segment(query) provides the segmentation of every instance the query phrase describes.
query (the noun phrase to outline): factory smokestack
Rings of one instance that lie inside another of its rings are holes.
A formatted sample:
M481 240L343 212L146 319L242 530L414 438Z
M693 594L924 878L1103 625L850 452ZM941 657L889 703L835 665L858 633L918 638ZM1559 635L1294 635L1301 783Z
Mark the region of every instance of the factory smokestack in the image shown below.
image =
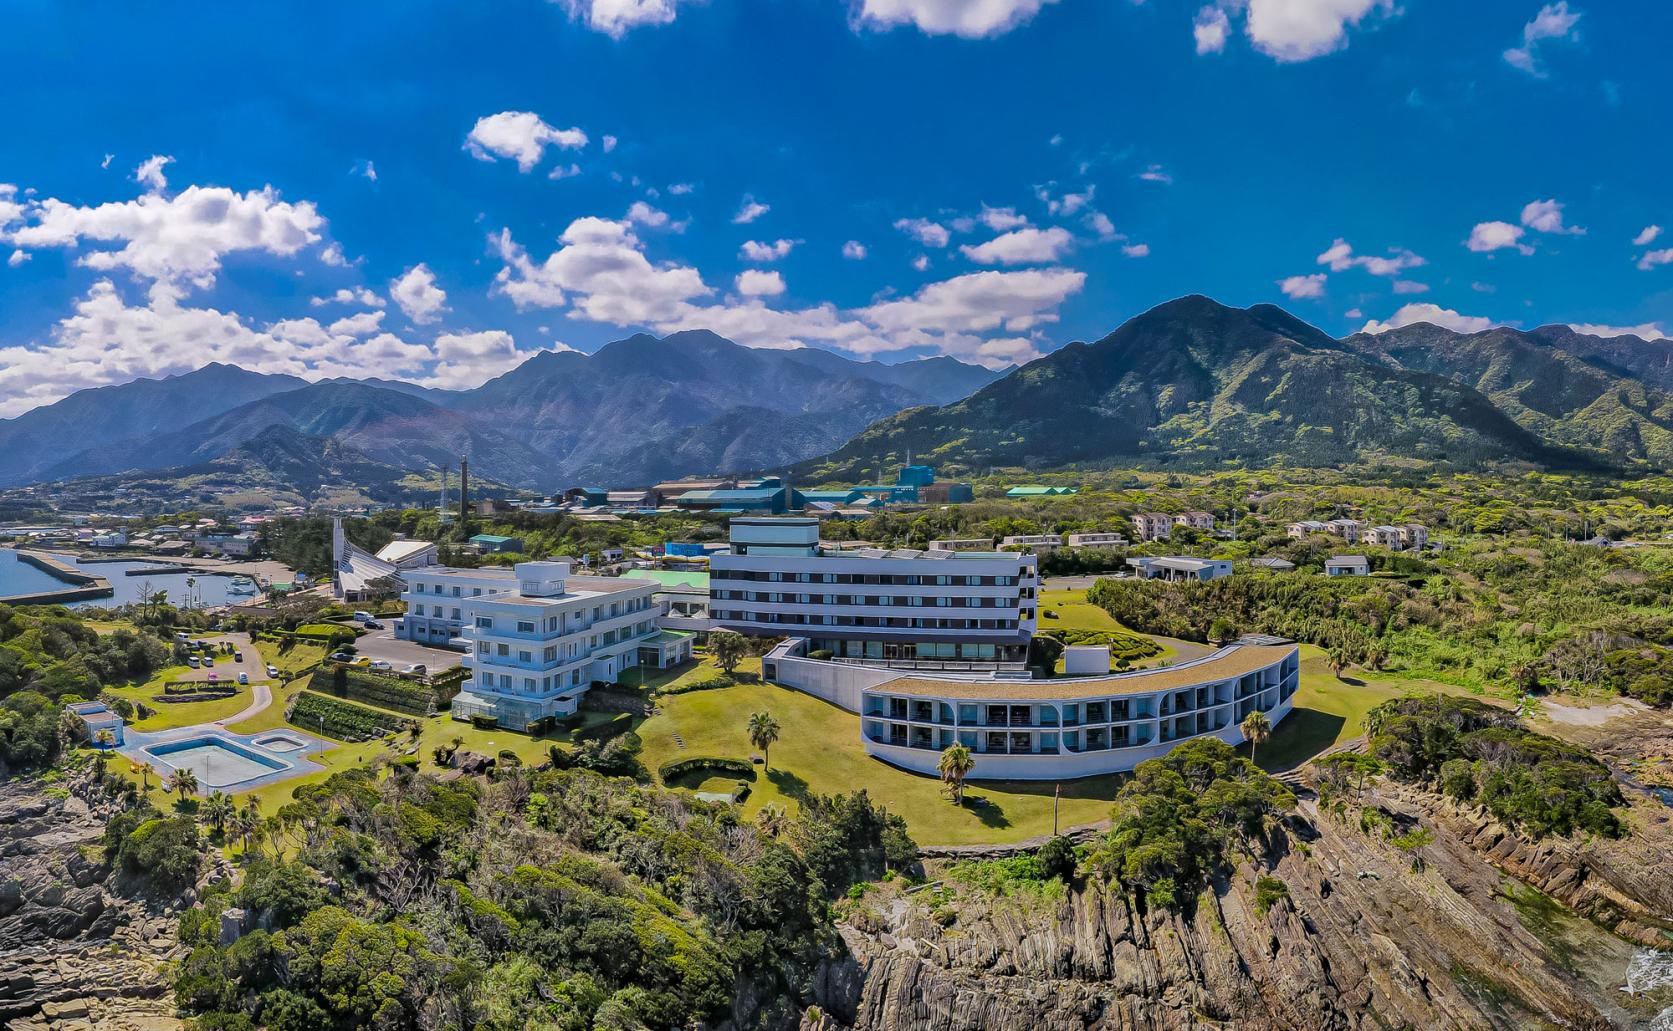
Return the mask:
M468 458L462 457L460 463L460 487L458 516L461 527L465 525L469 511L468 492L469 488L468 473Z

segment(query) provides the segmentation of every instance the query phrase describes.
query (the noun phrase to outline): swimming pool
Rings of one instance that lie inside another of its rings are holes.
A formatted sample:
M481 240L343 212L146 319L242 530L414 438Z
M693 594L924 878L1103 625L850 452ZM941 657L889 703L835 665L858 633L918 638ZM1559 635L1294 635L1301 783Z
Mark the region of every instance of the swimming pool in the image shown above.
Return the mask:
M273 753L287 753L301 750L307 747L307 743L296 737L282 733L275 733L254 738L251 743Z
M222 788L250 781L291 769L290 764L254 748L244 746L227 738L204 736L153 745L145 749L145 754L173 770L191 769L204 788Z

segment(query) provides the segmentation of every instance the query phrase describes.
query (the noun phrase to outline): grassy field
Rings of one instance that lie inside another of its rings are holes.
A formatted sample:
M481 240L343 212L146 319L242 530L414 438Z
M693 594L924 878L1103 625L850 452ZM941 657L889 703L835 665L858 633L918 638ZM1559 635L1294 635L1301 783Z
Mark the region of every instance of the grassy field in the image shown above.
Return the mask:
M213 700L167 704L152 701L154 697L162 695L166 682L180 678L189 667L174 666L163 669L143 684L107 688L106 693L144 704L155 711L153 715L130 724L133 729L144 731L157 731L214 721L236 714L248 705L252 698L252 687L233 684L237 689L231 697Z
M1178 661L1205 653L1206 646L1159 636L1141 634L1119 623L1103 609L1087 601L1087 591L1083 589L1073 590L1051 589L1040 591L1038 626L1040 630L1057 629L1079 629L1126 633L1151 639L1162 648L1161 652L1136 664L1133 668L1146 668Z

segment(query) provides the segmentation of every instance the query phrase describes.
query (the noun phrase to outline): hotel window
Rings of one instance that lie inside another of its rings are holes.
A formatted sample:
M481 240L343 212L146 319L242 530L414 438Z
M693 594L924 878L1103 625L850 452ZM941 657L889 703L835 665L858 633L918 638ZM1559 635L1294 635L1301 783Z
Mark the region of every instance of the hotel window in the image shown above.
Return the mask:
M491 689L493 685L493 675L490 673L482 673L480 679L483 687Z
M414 583L414 593L425 593L425 585L422 583Z
M522 633L531 634L536 632L536 623L531 620L519 620L517 623L517 632Z
M557 657L557 648L554 646L547 646L544 651L544 660L547 662L555 661Z
M452 596L457 597L461 596L461 588L455 584L452 589Z
M481 629L492 629L493 623L491 617L483 616L477 616L475 619L475 627Z
M473 588L472 593L473 597L481 596L482 592L482 588ZM455 596L459 596L457 590L455 590Z
M528 664L532 663L532 653L528 651L518 651L518 661L523 664Z
M534 693L536 689L536 681L532 678L524 678L524 687L525 693Z
M506 644L500 643L496 645L496 655L499 657L508 657L510 653L509 648Z
M451 611L451 620L457 621L461 619L461 610L457 608L453 608Z

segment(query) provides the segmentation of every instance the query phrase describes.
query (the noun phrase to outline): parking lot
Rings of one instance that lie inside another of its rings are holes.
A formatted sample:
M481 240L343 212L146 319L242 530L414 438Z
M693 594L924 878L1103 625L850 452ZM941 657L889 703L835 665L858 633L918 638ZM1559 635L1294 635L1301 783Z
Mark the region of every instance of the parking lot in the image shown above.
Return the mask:
M355 642L357 654L389 662L398 670L413 664L425 664L432 675L459 664L461 653L446 649L432 647L410 641L395 638L392 630L387 627L361 636Z
M250 681L259 681L268 679L264 660L252 642L248 634L233 633L209 637L201 639L216 650L214 654L215 662L214 667L202 667L183 670L177 679L184 681L208 681L212 673L220 681L236 681L239 672L248 673ZM232 656L221 654L218 650L222 643L231 643L243 656L243 662L236 662Z

